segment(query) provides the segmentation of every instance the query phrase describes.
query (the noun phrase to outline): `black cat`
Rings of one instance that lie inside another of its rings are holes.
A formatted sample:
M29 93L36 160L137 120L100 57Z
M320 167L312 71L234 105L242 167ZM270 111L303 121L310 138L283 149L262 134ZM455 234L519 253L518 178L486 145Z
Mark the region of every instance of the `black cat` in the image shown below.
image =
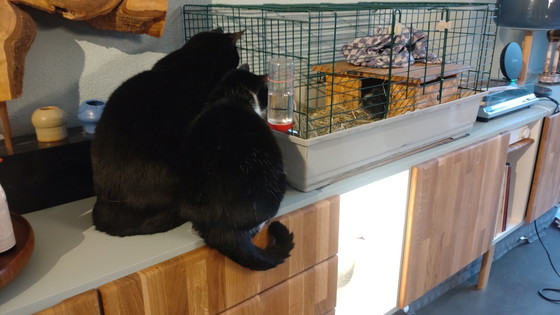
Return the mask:
M225 75L209 98L209 103L202 113L196 118L186 137L181 159L186 164L181 177L184 195L181 215L193 223L193 227L210 247L215 248L238 263L252 269L263 270L271 268L283 262L293 247L293 235L280 222L273 222L269 228L270 243L266 249L261 249L253 245L251 239L258 231L261 224L276 215L286 188L286 179L280 150L271 131L260 115L264 106L262 102L262 92L266 90L266 78L255 75L244 69L236 69Z
M208 97L225 73L235 68L240 61L235 43L243 33L225 34L220 30L196 34L181 48L158 61L151 70L140 73L122 84L110 97L103 114L96 128L96 133L92 142L92 156L93 176L97 199L93 211L93 221L97 229L112 235L120 236L157 233L169 230L190 220L207 243L247 267L255 269L265 269L273 267L284 259L278 259L277 246L269 246L273 263L258 261L251 264L250 259L237 259L232 256L253 257L256 250L247 246L248 253L232 253L227 249L220 248L216 238L222 238L224 243L245 244L245 239L231 239L235 235L228 231L220 236L210 229L212 220L232 219L232 225L243 228L253 224L254 220L243 213L225 216L212 211L223 211L221 207L193 208L200 204L200 199L191 200L193 195L212 195L212 185L220 187L235 185L238 181L227 183L221 178L210 186L209 180L202 184L188 178L189 170L195 168L188 159L207 154L188 148L189 138L185 135L195 133L192 123L195 118L199 126ZM278 223L271 225L270 234L279 236L270 240L279 242L289 233L285 227ZM256 216L264 221L276 213L277 207ZM211 198L218 204L225 204L220 193ZM233 209L238 209L238 205L227 205ZM224 222L213 222L218 226L222 226ZM288 256L289 248L284 256Z

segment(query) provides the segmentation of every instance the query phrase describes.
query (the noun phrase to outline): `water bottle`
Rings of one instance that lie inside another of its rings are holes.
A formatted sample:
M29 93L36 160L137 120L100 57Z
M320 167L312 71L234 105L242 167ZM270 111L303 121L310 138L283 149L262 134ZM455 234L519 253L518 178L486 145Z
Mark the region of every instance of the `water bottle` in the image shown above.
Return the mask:
M274 58L269 61L268 68L268 95L267 122L271 129L286 133L293 127L293 99L294 77L294 65L293 61L287 58Z

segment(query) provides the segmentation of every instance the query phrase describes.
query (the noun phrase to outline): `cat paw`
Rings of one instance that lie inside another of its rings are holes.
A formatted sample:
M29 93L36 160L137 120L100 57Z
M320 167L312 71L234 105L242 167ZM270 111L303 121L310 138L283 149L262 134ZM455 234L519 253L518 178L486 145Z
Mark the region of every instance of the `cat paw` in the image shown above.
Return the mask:
M290 256L290 251L294 248L293 237L293 233L290 232L287 227L278 221L273 221L269 226L268 231L270 239L267 249L274 251L278 255L282 257L286 258Z

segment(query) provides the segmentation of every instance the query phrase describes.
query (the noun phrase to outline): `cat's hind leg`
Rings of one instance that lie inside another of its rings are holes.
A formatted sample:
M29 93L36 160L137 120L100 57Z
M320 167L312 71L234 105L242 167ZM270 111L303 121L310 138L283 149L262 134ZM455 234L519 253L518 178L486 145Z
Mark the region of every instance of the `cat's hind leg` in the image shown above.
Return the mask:
M179 218L177 210L172 208L156 207L145 207L141 209L136 207L131 207L127 202L121 201L106 201L98 199L94 206L92 214L93 218L93 223L98 230L114 236L124 236L150 234L164 232L174 228L186 222L184 219Z

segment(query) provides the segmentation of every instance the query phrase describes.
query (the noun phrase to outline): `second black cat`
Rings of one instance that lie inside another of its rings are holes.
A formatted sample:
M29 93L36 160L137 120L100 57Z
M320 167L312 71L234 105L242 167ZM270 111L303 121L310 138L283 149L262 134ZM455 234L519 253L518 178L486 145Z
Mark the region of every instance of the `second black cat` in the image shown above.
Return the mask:
M293 236L284 225L274 221L269 227L269 245L265 250L254 246L250 239L259 231L261 224L276 215L286 188L286 179L280 150L271 131L261 115L264 105L262 101L262 92L266 91L265 78L255 75L244 69L237 69L226 74L210 96L209 103L202 113L195 119L186 137L181 158L185 166L182 173L184 196L181 215L188 219L210 247L216 248L233 260L246 267L259 270L269 269L283 262L293 247Z

